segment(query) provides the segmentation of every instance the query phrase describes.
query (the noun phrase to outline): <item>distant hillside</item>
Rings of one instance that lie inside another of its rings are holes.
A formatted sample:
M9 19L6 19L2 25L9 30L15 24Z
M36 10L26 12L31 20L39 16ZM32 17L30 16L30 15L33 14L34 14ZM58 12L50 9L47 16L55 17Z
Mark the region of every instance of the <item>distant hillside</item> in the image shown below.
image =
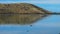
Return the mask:
M41 19L46 16L48 16L44 14L46 13L50 13L48 11L38 7L32 4L26 3L16 3L14 4L0 4L0 23L3 24L25 24L34 23L36 20ZM43 13L41 14L34 14L36 13ZM29 14L24 14L27 13ZM15 15L15 13L16 13L16 14ZM18 14L17 15L17 13L18 13Z

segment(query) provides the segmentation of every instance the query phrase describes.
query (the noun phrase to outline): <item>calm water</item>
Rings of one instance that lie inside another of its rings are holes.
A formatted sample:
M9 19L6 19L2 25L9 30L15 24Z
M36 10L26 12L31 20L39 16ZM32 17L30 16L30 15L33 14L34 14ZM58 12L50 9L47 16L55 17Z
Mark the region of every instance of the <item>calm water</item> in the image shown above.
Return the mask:
M52 16L47 16L47 17L41 20L39 20L34 23L30 25L0 25L0 34L59 34L60 32L60 15L50 15ZM34 4L36 5L43 8L52 12L60 12L60 4ZM31 25L32 25L32 26L31 27Z

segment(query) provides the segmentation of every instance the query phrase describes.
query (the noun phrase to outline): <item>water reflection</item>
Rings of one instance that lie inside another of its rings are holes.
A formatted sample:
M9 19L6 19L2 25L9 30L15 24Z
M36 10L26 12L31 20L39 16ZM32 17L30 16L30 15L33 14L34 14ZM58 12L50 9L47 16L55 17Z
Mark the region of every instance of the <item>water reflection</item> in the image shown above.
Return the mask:
M60 15L51 15L53 16L49 16L42 20L38 20L38 21L30 25L12 25L14 24L6 25L0 25L0 31L1 33L0 34L59 34L60 32L60 20L59 22L60 18ZM55 21L55 19L56 19L56 20Z

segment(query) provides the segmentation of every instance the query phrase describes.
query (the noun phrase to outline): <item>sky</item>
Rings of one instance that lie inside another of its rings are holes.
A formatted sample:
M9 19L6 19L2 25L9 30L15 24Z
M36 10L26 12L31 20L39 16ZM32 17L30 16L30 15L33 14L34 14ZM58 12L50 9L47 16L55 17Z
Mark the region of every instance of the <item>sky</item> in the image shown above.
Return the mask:
M48 16L45 18L41 20L36 21L34 24L31 24L34 26L30 27L30 25L0 25L0 34L59 34L60 32L60 15L51 15L49 16ZM0 0L0 3L22 3L20 2L25 3L30 3L43 8L49 11L54 12L60 12L60 0ZM28 30L29 30L29 32L25 32Z
M35 4L33 3L37 4L35 3L44 4L60 4L60 0L0 0L0 3L11 3L22 2L31 3Z

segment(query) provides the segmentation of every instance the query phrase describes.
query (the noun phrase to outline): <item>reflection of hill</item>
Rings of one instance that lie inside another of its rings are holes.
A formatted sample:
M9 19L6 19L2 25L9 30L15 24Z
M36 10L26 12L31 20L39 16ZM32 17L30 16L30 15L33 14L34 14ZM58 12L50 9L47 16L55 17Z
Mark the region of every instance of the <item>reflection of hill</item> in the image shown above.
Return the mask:
M44 17L45 15L46 17L45 13L49 13L47 11L34 5L26 3L22 3L18 4L0 4L0 23L4 24L3 23L9 24L7 23L16 24L27 24L32 23L40 18L40 19ZM34 14L36 13L43 13L41 14Z

